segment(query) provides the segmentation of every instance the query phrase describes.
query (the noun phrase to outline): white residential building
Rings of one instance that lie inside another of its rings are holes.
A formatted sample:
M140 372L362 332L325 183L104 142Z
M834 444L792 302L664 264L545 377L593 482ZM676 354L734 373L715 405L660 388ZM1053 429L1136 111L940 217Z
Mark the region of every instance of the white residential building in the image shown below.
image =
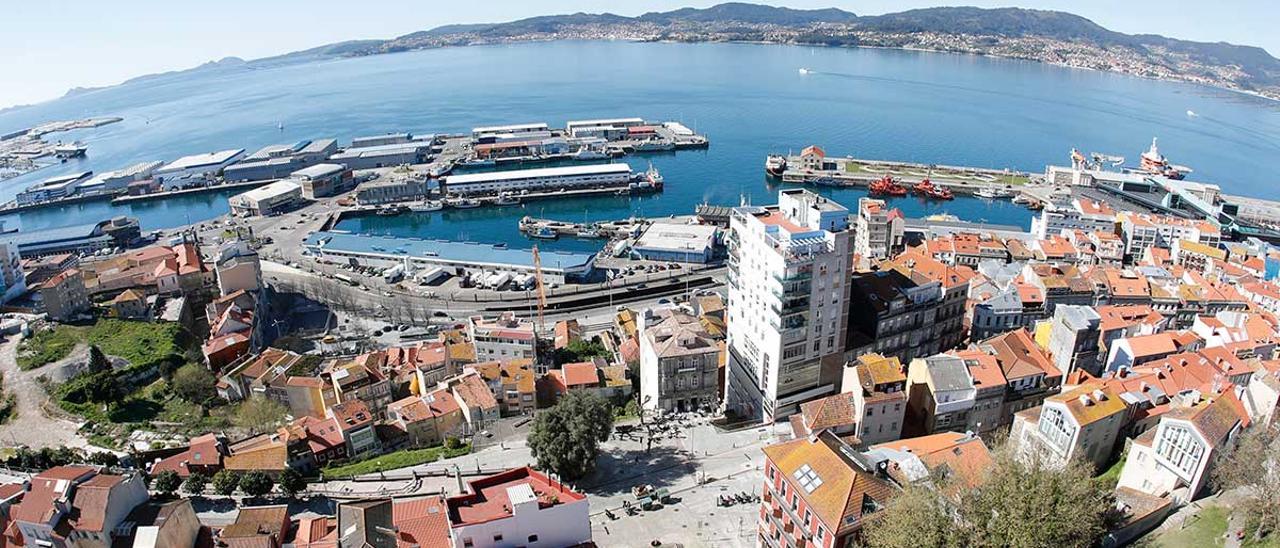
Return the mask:
M880 259L892 256L902 249L904 244L904 230L905 218L898 208L889 209L884 200L863 197L859 199L859 206L855 237L854 253L865 260Z
M585 496L566 487L562 482L550 480L540 472L524 467L469 481L467 494L447 498L447 505L453 546L476 548L527 546L579 546L589 544L592 538L588 501Z
M532 359L536 356L536 341L533 322L529 320L518 318L512 312L505 312L496 319L486 319L480 316L472 316L469 321L469 335L475 347L477 362L494 361L506 361L519 358Z
M848 209L808 190L790 189L779 192L779 205L767 207L744 206L733 209L730 224L730 276L726 391L727 409L741 416L771 421L795 413L800 402L832 393L841 373L843 348L846 336L847 308L852 248Z
M1031 231L1039 241L1058 234L1063 230L1073 230L1115 232L1116 212L1106 203L1081 198L1077 198L1066 204L1048 204L1042 211L1040 216L1032 219Z
M1174 409L1164 414L1156 428L1147 431L1134 440L1118 482L1118 487L1128 487L1155 496L1171 495L1179 504L1192 501L1203 487L1211 465L1221 450L1237 435L1247 418L1238 413L1234 395L1227 394L1204 400L1195 390L1175 395L1173 404Z
M1041 458L1042 462L1051 466L1062 467L1076 457L1100 467L1109 459L1124 423L1127 407L1124 401L1116 395L1113 389L1099 384L1085 384L1073 390L1047 398L1042 406L1026 409L1015 413L1010 440L1024 456Z

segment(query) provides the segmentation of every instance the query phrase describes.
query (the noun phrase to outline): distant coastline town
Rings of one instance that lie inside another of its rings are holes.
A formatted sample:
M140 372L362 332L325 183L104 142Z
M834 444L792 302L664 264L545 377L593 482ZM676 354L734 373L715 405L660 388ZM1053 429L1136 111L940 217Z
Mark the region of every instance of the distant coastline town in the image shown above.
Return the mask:
M339 142L321 137L249 150L236 148L48 179L23 190L7 210L55 207L76 200L136 201L231 189L230 213L167 231L150 231L126 216L57 229L1 232L0 403L0 490L7 543L92 538L126 546L649 546L690 545L793 546L902 545L894 527L912 531L922 496L947 524L977 509L1029 502L982 494L1020 492L1033 501L1051 487L1063 518L1036 531L1051 545L1121 545L1144 536L1177 543L1216 512L1235 513L1215 534L1266 535L1271 475L1255 472L1280 417L1280 203L1231 197L1164 155L1155 139L1134 159L1075 150L1040 173L842 157L814 144L793 153L760 151L776 204L697 204L685 215L592 222L526 216L518 221L526 246L349 232L338 227L345 217L432 219L447 210L480 210L579 196L644 194L682 183L623 161L715 145L682 123L622 118L478 127L464 134L388 133ZM1036 212L1030 230L944 216L908 219L894 203L901 200L1012 200ZM866 195L845 206L813 190L825 187L864 187ZM560 238L599 243L596 253L539 250ZM984 537L986 519L953 532Z

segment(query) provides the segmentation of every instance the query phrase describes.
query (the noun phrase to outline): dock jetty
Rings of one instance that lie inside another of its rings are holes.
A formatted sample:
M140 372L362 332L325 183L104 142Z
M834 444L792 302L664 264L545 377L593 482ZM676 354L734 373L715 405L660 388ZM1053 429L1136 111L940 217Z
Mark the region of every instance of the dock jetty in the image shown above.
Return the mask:
M945 188L956 194L987 194L1005 197L1020 191L1021 187L1041 182L1042 175L1013 170L903 162L827 156L823 149L817 146L808 146L798 155L771 154L766 158L765 167L767 173L785 183L846 187L869 187L872 183L888 177L899 183L909 185L928 180L936 186Z

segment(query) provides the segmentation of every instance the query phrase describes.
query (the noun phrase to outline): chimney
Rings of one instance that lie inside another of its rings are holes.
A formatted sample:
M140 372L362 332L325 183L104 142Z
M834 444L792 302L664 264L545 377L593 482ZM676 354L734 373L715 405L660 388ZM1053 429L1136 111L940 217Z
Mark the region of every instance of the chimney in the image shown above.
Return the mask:
M1092 406L1094 402L1087 394L1083 394L1078 397L1080 402L1083 406Z

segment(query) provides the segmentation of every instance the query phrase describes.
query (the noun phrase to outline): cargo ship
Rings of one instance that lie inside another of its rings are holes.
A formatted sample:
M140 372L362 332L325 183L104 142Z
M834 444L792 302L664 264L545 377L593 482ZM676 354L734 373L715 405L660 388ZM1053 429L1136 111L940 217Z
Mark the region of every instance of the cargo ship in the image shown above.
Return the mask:
M1153 137L1151 147L1141 155L1139 169L1144 172L1165 177L1170 179L1179 180L1184 179L1186 175L1192 170L1184 166L1171 165L1165 157L1159 152L1157 144L1157 138Z

